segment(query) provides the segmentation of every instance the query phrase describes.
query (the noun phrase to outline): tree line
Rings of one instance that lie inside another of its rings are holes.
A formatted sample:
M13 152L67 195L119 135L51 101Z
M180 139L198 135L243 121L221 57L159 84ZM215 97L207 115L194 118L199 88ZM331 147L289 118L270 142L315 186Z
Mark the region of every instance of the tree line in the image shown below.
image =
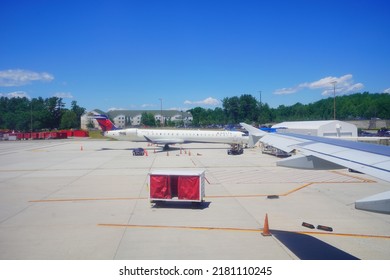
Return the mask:
M247 94L222 99L222 108L208 109L197 107L189 110L193 117L193 124L196 126L205 126L215 124L236 124L240 122L256 123L260 124L275 123L286 121L297 121L326 120L333 119L334 115L334 100L336 104L336 119L340 120L367 119L375 118L386 119L390 119L390 95L386 93L379 93L371 94L368 92L339 96L326 98L306 105L299 103L289 106L281 105L276 108L272 108L266 103L260 103L254 96Z
M206 109L199 106L188 111L193 115L193 126L201 126L235 124L242 122L264 124L291 121L328 120L333 118L333 97L326 98L306 105L299 103L289 106L281 105L276 108L272 108L266 103L261 103L253 96L246 93L240 96L227 97L222 100L222 108ZM0 97L0 129L7 129L27 132L31 130L37 131L43 130L80 128L80 117L85 113L86 109L77 105L77 101L72 101L70 109L66 109L62 98L54 97L44 99L40 97L31 99L25 98L16 98ZM390 119L390 95L385 93L378 93L372 94L365 92L336 97L336 118L340 120L365 119L377 118L384 119ZM142 116L142 124L150 126L159 126L152 114L144 112ZM165 126L173 126L175 123L166 123Z
M86 109L77 105L77 101L72 101L70 109L65 108L65 104L62 99L63 98L54 97L43 99L42 97L29 99L25 97L21 98L20 97L16 98L0 97L0 129L7 129L24 132L46 130L80 128L80 117L85 113Z

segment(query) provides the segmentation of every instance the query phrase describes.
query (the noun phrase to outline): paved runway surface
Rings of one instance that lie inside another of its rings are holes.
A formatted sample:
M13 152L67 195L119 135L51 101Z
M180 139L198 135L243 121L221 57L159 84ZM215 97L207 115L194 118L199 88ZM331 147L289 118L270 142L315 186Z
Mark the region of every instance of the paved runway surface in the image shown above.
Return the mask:
M349 259L390 259L390 215L366 212L354 209L354 201L390 189L389 183L377 182L374 178L361 174L350 173L345 170L333 171L314 171L290 169L276 166L277 157L261 154L259 149L246 149L243 155L236 156L226 155L227 145L211 144L188 144L169 152L159 152L159 148L142 143L76 139L34 141L0 142L0 259L168 259L253 259L286 260L303 258L326 259L336 252ZM162 207L155 207L149 203L147 173L154 169L174 169L179 168L205 169L206 174L206 201L199 209L188 203L168 203ZM268 237L262 236L265 214L268 214L269 228L276 233ZM331 227L332 232L302 227L303 222ZM148 156L132 157L132 148L143 147L148 149Z

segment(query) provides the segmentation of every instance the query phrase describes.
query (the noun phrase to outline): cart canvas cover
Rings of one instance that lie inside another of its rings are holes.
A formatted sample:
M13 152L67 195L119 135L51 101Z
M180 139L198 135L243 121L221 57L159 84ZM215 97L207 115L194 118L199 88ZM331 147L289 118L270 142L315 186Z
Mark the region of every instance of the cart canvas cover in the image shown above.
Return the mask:
M169 199L172 197L171 192L169 185L169 177L164 175L150 175L150 196L154 198L158 198Z
M150 198L152 199L169 200L175 198L179 200L194 201L201 201L204 196L204 170L157 170L149 173L150 181Z

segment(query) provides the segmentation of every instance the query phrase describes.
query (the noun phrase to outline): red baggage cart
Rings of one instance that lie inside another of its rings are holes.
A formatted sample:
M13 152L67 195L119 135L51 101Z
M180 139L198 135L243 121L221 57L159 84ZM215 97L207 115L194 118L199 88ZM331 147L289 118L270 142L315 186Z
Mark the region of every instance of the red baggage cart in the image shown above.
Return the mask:
M152 171L148 174L149 178L150 198L150 203L161 201L171 201L194 202L203 202L205 194L205 170L190 169L176 170L156 170Z

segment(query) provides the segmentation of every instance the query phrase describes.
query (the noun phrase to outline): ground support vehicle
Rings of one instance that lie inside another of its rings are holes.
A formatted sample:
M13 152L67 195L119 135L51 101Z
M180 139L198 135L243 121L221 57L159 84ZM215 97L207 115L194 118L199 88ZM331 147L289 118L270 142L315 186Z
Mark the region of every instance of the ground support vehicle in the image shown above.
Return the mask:
M151 203L155 203L167 201L180 202L191 202L199 204L204 203L205 191L205 171L198 169L171 169L167 170L156 170L152 171L148 174L149 188L149 198Z
M239 144L233 144L229 150L227 152L228 155L238 155L243 154L244 150L243 151L243 146Z

